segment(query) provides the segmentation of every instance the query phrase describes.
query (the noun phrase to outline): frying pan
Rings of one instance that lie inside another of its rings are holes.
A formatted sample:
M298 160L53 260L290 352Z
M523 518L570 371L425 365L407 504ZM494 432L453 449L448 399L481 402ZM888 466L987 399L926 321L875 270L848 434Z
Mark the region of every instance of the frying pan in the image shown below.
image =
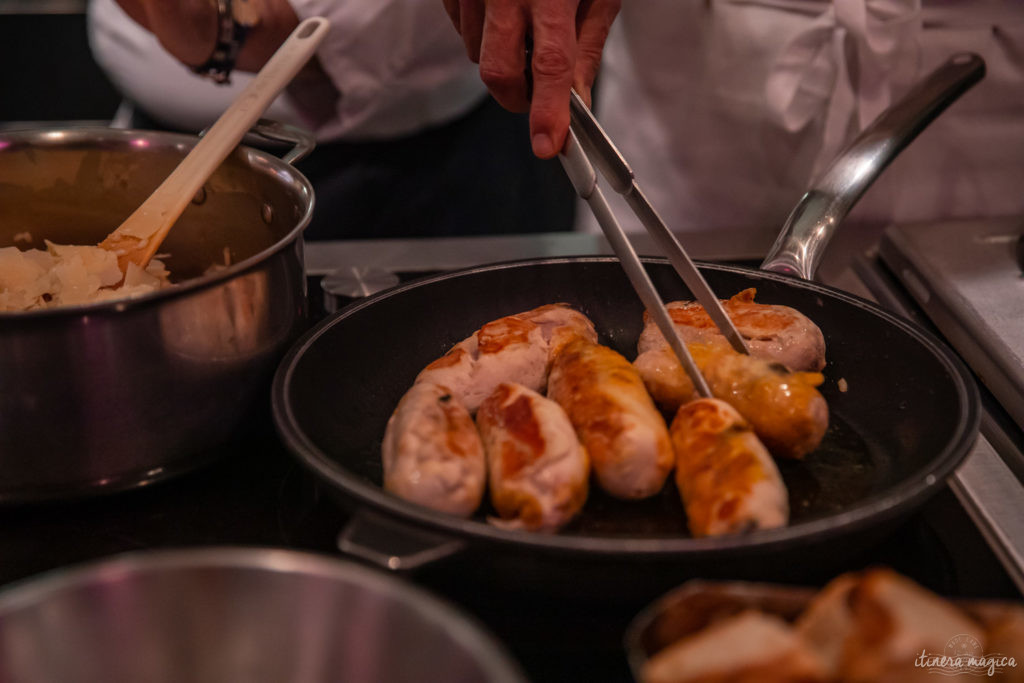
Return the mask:
M554 302L567 302L593 319L601 341L632 360L642 325L642 307L617 259L609 257L568 257L495 264L417 280L350 305L318 324L291 348L276 373L272 394L273 417L284 443L338 501L359 510L342 536L342 547L392 568L413 568L453 554L487 580L606 596L636 588L650 596L688 576L791 580L829 572L901 521L938 490L975 442L979 420L979 398L972 377L957 356L929 332L854 295L789 274L727 265L697 264L713 290L723 298L755 286L759 302L791 306L810 316L824 331L828 358L822 392L830 406L830 426L821 447L804 461L778 463L790 493L791 524L784 528L716 538L690 538L680 498L671 481L659 495L639 503L613 500L594 488L580 517L555 536L503 529L486 524L487 506L471 519L454 518L401 500L382 491L381 441L389 415L420 370L489 320ZM792 231L808 230L809 208L798 208L772 255L780 270L797 272L796 262L813 270L815 259L799 260L808 251L806 239L795 257L787 247ZM664 300L693 298L666 261L649 258L643 264ZM810 199L832 208L816 212L834 225L851 202L825 201L823 191ZM902 147L889 145L887 155Z

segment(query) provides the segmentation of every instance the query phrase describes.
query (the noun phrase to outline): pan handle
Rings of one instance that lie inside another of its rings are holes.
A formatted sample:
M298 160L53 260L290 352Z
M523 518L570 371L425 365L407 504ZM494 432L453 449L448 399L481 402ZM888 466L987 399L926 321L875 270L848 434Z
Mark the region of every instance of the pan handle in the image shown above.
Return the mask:
M384 517L367 510L359 510L354 513L338 536L337 545L341 552L369 562L381 568L397 572L411 571L462 552L466 546L465 542L416 528Z
M895 157L901 151L944 110L985 75L985 63L981 57L973 53L957 53L916 85L899 101L884 111L845 148L803 196L791 213L762 265L762 269L811 279L819 264L822 253L840 223L867 189Z

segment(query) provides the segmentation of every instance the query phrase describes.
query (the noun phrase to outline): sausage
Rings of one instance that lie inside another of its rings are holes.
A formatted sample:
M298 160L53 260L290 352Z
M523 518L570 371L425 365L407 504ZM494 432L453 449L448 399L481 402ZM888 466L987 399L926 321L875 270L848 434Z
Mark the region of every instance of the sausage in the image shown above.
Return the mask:
M773 455L783 458L801 459L820 445L828 426L828 408L825 400L816 387L823 383L823 376L816 372L790 372L783 366L736 352L726 346L715 343L693 343L687 345L713 396L727 402L752 424L754 431ZM664 411L673 412L682 404L697 397L692 383L668 345L661 348L652 348L639 355L634 364L653 398Z
M749 423L728 403L715 398L702 398L687 403L680 407L670 426L670 434L676 458L675 480L686 510L690 531L696 537L723 535L784 526L788 521L788 495L779 471L767 450L754 433Z
M406 500L443 512L464 517L472 515L481 504L486 483L486 463L482 442L469 412L446 387L424 382L413 385L402 398L387 424L382 444L383 477L386 490Z
M555 358L549 378L547 395L564 408L581 441L589 453L598 484L610 495L624 499L638 499L648 497L660 491L673 465L673 455L667 427L634 368L624 357L607 347L577 338L568 343Z
M680 610L669 611L673 618L662 618L661 622L671 624L656 633L679 631L687 635L669 643L644 662L640 679L645 683L824 683L831 681L816 655L780 615L750 607L734 611L725 605L742 604L742 598L730 596L695 601L695 607L686 612L687 620L674 615L685 613ZM707 625L695 632L684 631L687 625L700 623L700 617L704 617ZM713 596L716 589L706 589Z
M589 461L585 448L581 445L565 412L557 403L522 385L503 382L480 406L476 418L487 459L490 501L501 518L491 522L506 528L553 532L568 523L583 507L588 495Z
M539 325L508 316L487 323L472 335L456 345L445 355L426 366L415 379L416 383L425 382L446 385L470 413L475 413L481 402L503 381L513 381L535 389L543 388L547 373L548 353Z
M800 311L786 306L755 303L756 288L749 288L722 302L723 308L745 340L750 354L768 361L781 363L792 371L821 371L825 366L825 340L820 328ZM701 304L694 301L675 301L665 305L682 340L686 343L728 343ZM638 342L638 352L666 345L654 320L644 311L644 327Z
M598 338L594 324L587 316L563 303L558 303L541 306L517 315L514 317L532 322L540 326L543 337L547 343L549 368L555 357L567 343L576 337L580 337L593 343L597 343Z
M503 382L516 382L536 391L542 391L546 385L552 360L558 349L569 339L580 336L596 342L597 336L593 324L586 316L564 304L551 304L486 323L472 335L457 344L445 355L426 366L414 381L439 384L449 387L471 413L475 413L481 402Z

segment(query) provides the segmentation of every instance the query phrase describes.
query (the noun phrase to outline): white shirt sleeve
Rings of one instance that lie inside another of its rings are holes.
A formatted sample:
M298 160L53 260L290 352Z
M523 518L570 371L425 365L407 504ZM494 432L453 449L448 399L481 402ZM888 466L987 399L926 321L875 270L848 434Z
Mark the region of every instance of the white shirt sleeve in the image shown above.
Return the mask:
M208 79L196 75L164 49L154 35L133 21L114 0L90 0L87 10L87 31L92 56L121 95L163 125L180 130L197 132L210 126L253 78L252 74L237 72L232 75L230 85L219 85ZM285 96L280 96L272 103L264 116L280 121L302 125L302 119Z
M482 100L486 92L475 65L467 57L463 43L446 15L441 0L289 0L300 19L320 15L331 21L331 30L316 52L321 65L340 95L335 104L334 116L318 125L317 132L320 139L362 139L398 136L443 123L463 113Z

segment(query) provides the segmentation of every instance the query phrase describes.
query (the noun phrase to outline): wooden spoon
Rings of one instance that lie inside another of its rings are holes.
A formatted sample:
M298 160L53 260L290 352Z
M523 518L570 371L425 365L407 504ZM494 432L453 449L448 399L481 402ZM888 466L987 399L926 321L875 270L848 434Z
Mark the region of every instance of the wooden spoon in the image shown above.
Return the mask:
M160 246L173 225L209 177L238 145L246 133L310 58L329 29L329 21L320 17L312 17L301 22L255 77L160 186L117 228L100 243L99 247L116 253L123 273L130 262L144 269Z

